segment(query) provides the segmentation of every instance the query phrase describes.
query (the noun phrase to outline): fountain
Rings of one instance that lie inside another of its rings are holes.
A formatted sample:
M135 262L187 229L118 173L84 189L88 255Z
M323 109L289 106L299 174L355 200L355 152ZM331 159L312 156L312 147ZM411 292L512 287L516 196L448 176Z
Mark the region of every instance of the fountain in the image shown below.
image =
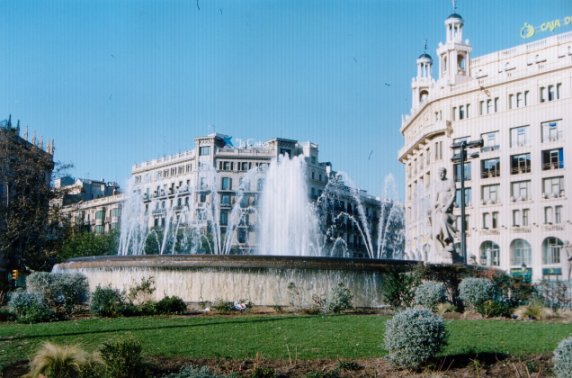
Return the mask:
M305 171L306 165L303 156L288 157L281 156L262 169L254 168L243 177L233 205L224 224L217 218L221 208L219 196L213 196L210 202L201 201L200 191L216 193L217 173L213 168L205 168L199 172L199 187L181 186L175 191L169 206L159 199L145 200L145 196L131 183L126 191L132 195L124 203L118 256L74 259L55 266L54 271L76 271L87 275L92 291L98 285L108 285L125 290L139 282L142 278L154 276L157 300L166 295L176 295L189 302L245 299L257 305L311 306L313 294L324 295L343 282L352 292L357 307L375 307L383 304L381 289L384 273L390 270L407 268L416 262L394 260L403 257L403 211L398 202L392 177L385 179L385 196L377 213L362 203L364 199L376 204L374 197L365 198L345 174L336 174L313 204L309 202ZM245 226L256 228L257 248L235 249L237 232ZM166 221L161 227L149 228L149 215L154 211L164 213ZM258 198L252 202L251 187L254 183L260 191ZM247 218L256 223L248 225ZM351 247L362 252L350 251Z

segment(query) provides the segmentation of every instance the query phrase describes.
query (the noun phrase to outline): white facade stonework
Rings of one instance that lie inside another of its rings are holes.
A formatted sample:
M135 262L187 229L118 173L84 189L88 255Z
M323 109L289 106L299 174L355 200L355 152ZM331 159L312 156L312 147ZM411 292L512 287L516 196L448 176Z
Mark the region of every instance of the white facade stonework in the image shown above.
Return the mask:
M569 278L570 242L572 238L572 175L568 172L572 165L572 31L474 58L468 40L463 40L463 18L453 13L445 22L446 40L437 47L437 75L434 79L431 72L433 60L427 53L417 59L418 73L412 82L412 112L403 118L401 128L405 143L397 155L405 167L406 251L417 259L433 262L448 262L452 259L436 247L429 222L434 196L434 184L440 168L446 168L450 176L460 181L459 167L452 162L454 152L451 145L464 139L469 141L483 139L485 146L468 150L469 156L478 151L478 156L469 157L466 166L466 192L467 256L478 264L499 267L514 274L531 273L534 280L545 278ZM461 214L457 206L455 215Z

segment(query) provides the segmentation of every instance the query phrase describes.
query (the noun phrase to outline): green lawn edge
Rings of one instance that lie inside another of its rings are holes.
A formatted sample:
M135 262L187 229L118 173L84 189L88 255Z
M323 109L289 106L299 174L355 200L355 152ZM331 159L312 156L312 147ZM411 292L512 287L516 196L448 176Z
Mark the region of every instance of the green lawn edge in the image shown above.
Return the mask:
M130 334L142 342L144 356L245 359L253 359L258 354L268 359L351 359L380 357L386 353L383 347L384 326L388 316L343 315L335 316L265 315L213 316L168 317L164 316L124 318L96 318L47 323L32 324L0 323L0 367L31 357L42 342L49 341L62 344L79 344L90 352L106 341ZM442 353L443 357L467 354L497 354L515 356L524 356L551 353L562 339L572 335L572 325L560 323L502 320L447 320L446 325L449 335L449 344Z

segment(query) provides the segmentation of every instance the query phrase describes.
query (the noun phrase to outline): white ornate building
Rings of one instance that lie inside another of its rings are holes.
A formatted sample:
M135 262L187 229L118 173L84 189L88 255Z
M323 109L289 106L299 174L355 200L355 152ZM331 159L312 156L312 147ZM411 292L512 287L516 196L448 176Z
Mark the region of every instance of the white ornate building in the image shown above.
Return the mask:
M398 155L405 168L406 210L406 251L419 259L432 262L448 262L451 256L438 252L428 220L434 196L432 182L438 178L438 170L443 167L452 175L460 188L460 165L452 162L454 152L451 146L456 142L482 139L485 146L468 150L470 156L465 164L467 251L468 258L481 265L496 266L514 274L532 274L533 279L552 278L569 278L570 242L572 238L572 175L568 171L572 165L572 31L477 57L471 57L471 45L463 36L464 19L454 12L445 21L445 43L440 43L436 51L436 69L434 74L432 57L425 53L417 59L417 76L412 79L412 112L403 118L401 128L405 143ZM454 214L460 215L458 206ZM460 197L457 189L457 206Z

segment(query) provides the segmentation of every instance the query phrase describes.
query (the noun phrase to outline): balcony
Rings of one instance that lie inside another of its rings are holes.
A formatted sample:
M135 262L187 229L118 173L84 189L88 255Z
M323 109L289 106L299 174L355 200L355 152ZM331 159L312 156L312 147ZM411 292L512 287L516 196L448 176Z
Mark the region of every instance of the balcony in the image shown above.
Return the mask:
M500 177L500 170L486 170L488 171L483 171L481 174L481 178L485 179L488 178Z
M559 190L561 191L556 191L548 193L543 193L542 196L543 199L558 198L563 198L565 195L565 191L563 190Z
M531 171L531 170L530 166L520 166L516 167L511 167L511 174L519 174L530 173Z
M491 146L485 146L481 148L481 152L484 153L490 152L497 151L500 149L500 145L493 145Z
M543 163L542 169L545 170L552 170L563 169L563 165L562 162L556 161L552 161L554 162Z

